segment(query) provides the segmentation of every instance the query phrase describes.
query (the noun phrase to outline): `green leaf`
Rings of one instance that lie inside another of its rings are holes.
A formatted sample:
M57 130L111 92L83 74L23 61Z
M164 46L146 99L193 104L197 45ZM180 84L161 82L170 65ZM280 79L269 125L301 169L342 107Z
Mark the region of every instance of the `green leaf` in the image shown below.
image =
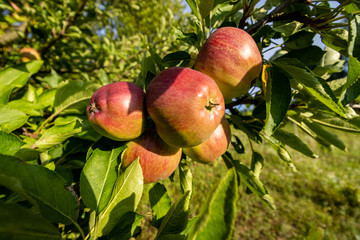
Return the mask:
M155 239L156 240L167 234L174 234L181 233L186 227L188 222L189 210L190 191L184 193L181 198L172 205L170 209L164 217L156 236Z
M269 75L266 84L265 98L266 102L266 119L264 129L265 133L270 136L277 129L284 119L287 113L288 108L290 104L291 98L291 89L289 80L287 76L281 71L275 67L269 67L264 71L268 71Z
M262 140L260 136L257 131L252 128L249 124L245 123L241 117L236 115L231 115L231 120L236 128L239 129L245 133L246 133L249 138L254 141L261 144Z
M286 40L284 44L286 48L295 49L301 49L306 48L312 46L314 35L315 37L315 32L301 31L292 35Z
M166 189L164 185L160 183L155 183L151 188L149 191L149 200L153 215L152 225L156 227L157 228L159 228L164 217L170 209L171 207L171 200Z
M7 103L6 106L11 108L14 109L21 111L30 116L42 116L42 111L41 111L44 107L43 105L27 101L26 99L17 99L19 100L14 100Z
M198 40L197 34L193 32L189 33L185 33L181 31L181 30L174 27L173 26L174 32L174 34L177 40L182 41L188 44L189 45L194 45Z
M0 130L8 133L13 131L14 130L19 128L24 125L27 121L28 120L28 116L23 112L6 106L0 104L0 110L1 114L0 123Z
M82 127L80 123L77 121L75 121L65 125L56 125L46 130L40 138L40 139L36 141L33 145L33 149L34 148L40 151L44 151L53 147L54 146L63 142L69 138L73 136L82 131Z
M262 156L258 154L252 154L255 162L254 167L255 172L251 170L246 166L240 163L240 161L233 159L230 153L226 152L223 156L223 159L232 165L236 170L241 179L251 191L272 209L276 209L276 207L273 199L268 192L266 188L259 178L258 173L259 175L263 166L262 161Z
M200 12L199 11L196 0L186 0L186 1L193 13L197 18L199 20L201 20Z
M346 145L343 142L337 135L333 133L326 130L318 124L309 119L305 118L303 118L304 123L318 136L323 139L323 140L340 149L340 150L347 151Z
M25 143L19 138L16 136L10 133L5 133L7 132L0 131L0 154L11 156L15 156L15 155L21 148Z
M275 151L282 160L286 162L291 166L294 167L292 162L292 158L288 151L284 145L284 144L279 141L279 140L272 136L269 136L265 135L265 137Z
M18 160L15 158L2 155L0 163L0 184L26 197L35 207L39 209L42 215L48 219L55 222L60 222L66 224L75 223L78 215L78 201L72 189L66 186L66 181L54 172L42 166L36 165L31 165Z
M31 75L38 72L43 63L42 61L29 61L31 62L23 63L0 70L0 104L6 104L9 100L10 94L13 89L23 87L27 82Z
M301 139L292 133L285 131L281 129L278 129L274 134L275 138L277 139L284 144L301 153L305 155L306 156L313 158L317 158L318 156L312 152L312 151L308 146L308 145L304 143Z
M286 54L281 57L284 58L296 58L306 66L312 69L313 68L320 64L321 61L325 53L320 47L315 46L312 46L308 47L296 50L293 50Z
M264 164L264 160L261 154L257 152L253 152L252 155L251 165L251 169L256 177L259 178L260 175L262 171Z
M106 207L111 197L114 185L116 181L118 173L117 169L120 161L120 154L126 147L123 142L113 141L107 138L103 138L93 146L91 155L89 156L80 176L80 191L84 204L90 209L95 211L97 215Z
M212 9L214 4L214 0L198 0L200 1L199 6L200 13L203 19L205 19L210 13Z
M60 75L58 75L56 71L53 69L51 69L51 73L45 76L42 81L47 83L52 88L57 88L59 83L62 79Z
M237 136L233 134L231 137L231 143L234 148L234 149L238 154L242 154L246 151L245 150L244 146L241 141Z
M179 165L179 170L180 186L182 194L183 194L188 191L190 191L190 199L192 198L193 190L193 176L191 172L191 170L186 162L187 161L182 160Z
M35 214L29 210L19 205L13 204L6 204L0 201L0 231L1 239L10 239L33 240L49 240L62 239L58 230L55 226L42 217L41 215Z
M354 15L356 16L352 16L352 19L349 26L350 28L350 35L349 40L350 38L349 49L349 56L352 56L358 59L360 58L360 54L358 50L359 48L360 50L360 16L358 15Z
M303 25L304 24L296 21L291 21L293 22L288 23L278 26L274 27L273 30L277 31L275 32L280 32L284 37L288 37L294 34L300 30Z
M237 176L235 170L230 168L215 189L209 192L208 196L201 209L197 220L194 227L191 230L188 237L189 240L198 239L196 240L207 239L231 239L236 217L236 202L238 198L238 189Z
M54 109L55 113L52 115L56 115L66 113L73 113L80 114L84 112L88 104L90 99L93 94L100 86L99 84L91 83L85 83L81 81L76 80L70 81L65 83L59 87L56 93L54 103Z
M186 60L190 61L191 59L191 58L190 54L184 51L178 51L165 55L161 62L164 66L169 67L174 67L176 66L183 61L187 61Z
M348 38L348 31L342 28L336 28L338 29L334 29L326 31L322 31L321 34L322 40L326 46L327 46L339 52L345 56L348 56L348 45L349 47Z
M118 223L109 234L108 239L113 240L129 240L133 236L140 231L141 223L144 218L144 216L139 214L135 212L127 212L127 213L123 215L120 219Z
M322 114L323 115L318 114L312 117L312 121L313 121L322 125L325 126L343 131L345 131L355 133L360 133L360 126L351 123L351 120L347 120L334 116L330 116Z
M347 80L343 87L342 91L341 102L344 106L345 105L351 102L357 98L360 94L360 62L354 57L350 56L349 59L349 64L348 75Z
M110 201L104 210L99 214L97 230L99 236L107 235L114 227L125 213L131 211L135 211L136 208L141 198L143 190L143 179L142 170L138 159L130 164L124 171L120 170L120 172L115 184Z
M327 83L322 79L317 77L307 68L300 62L296 59L279 59L273 63L287 73L294 79L301 84L314 96L320 101L336 113L344 117L348 117L346 109L340 104L339 105L336 97Z

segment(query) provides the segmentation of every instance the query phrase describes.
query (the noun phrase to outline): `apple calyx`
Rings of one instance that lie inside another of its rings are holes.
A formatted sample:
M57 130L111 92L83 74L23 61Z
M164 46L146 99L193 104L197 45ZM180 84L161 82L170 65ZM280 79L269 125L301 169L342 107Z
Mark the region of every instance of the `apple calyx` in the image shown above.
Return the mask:
M100 112L100 109L97 107L95 102L94 102L90 104L89 107L89 112L90 114L94 114Z

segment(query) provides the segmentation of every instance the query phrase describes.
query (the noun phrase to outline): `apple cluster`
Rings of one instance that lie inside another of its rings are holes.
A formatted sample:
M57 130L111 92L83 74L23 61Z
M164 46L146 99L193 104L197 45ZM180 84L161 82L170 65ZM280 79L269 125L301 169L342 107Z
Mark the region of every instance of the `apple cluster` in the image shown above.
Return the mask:
M180 161L182 152L195 161L206 163L212 163L226 151L230 143L231 133L229 124L225 117L225 102L246 93L249 89L253 80L260 74L262 59L255 42L245 31L231 27L223 27L213 33L201 48L195 63L194 69L181 67L171 67L160 72L150 83L145 93L142 88L131 82L114 82L99 88L93 95L87 108L87 113L90 121L95 130L104 136L117 141L127 141L127 148L122 155L122 167L126 167L138 157L143 171L144 183L156 182L168 177L174 172ZM152 120L154 127L147 126L146 122L148 118Z

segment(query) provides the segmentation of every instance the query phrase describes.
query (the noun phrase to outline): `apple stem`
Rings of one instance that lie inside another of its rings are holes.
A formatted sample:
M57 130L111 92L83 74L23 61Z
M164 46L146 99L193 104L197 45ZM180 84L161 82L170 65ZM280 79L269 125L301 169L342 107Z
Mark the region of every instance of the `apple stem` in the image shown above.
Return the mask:
M220 104L213 103L210 101L209 100L208 105L205 106L206 109L210 111L211 110L215 107L219 105Z

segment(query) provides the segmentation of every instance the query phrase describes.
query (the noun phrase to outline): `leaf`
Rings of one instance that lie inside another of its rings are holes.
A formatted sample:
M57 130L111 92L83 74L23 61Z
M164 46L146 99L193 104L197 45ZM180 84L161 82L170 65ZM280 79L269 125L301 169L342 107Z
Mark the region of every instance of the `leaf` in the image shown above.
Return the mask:
M196 0L186 0L186 1L193 13L197 18L199 20L201 20L200 12L199 11Z
M265 136L265 137L278 155L281 159L289 164L289 166L290 166L294 167L292 162L292 158L285 146L279 140L272 136Z
M304 123L318 136L323 139L323 140L340 149L340 150L347 151L346 145L343 142L337 135L333 133L326 130L318 124L309 119L305 118L303 118Z
M357 98L360 94L360 62L355 58L351 56L349 58L349 64L348 75L347 80L343 87L342 91L342 95L340 99L342 104L345 105L351 102Z
M0 131L0 154L11 156L15 156L15 155L25 143L19 138L15 135L10 133L5 133L7 132Z
M188 211L189 205L190 195L190 191L189 191L185 193L184 193L181 198L172 205L170 209L164 217L162 222L158 230L155 240L162 238L163 235L170 234L177 234L182 232L186 227L188 222L189 210Z
M182 160L179 165L179 170L180 186L182 194L183 194L188 191L190 191L190 199L192 198L193 192L193 176L191 172L191 170L186 162Z
M349 36L350 34L349 40L350 38L349 47L349 56L352 56L358 59L360 58L360 54L358 50L359 48L360 50L360 16L358 15L354 15L356 16L352 16L352 19L349 25Z
M138 232L140 231L141 223L144 218L144 216L139 214L135 212L128 212L122 216L118 223L109 234L108 239L113 240L128 240Z
M297 136L292 133L285 131L281 129L278 129L274 134L275 138L277 139L284 144L301 153L305 155L306 156L313 158L317 158L319 156L315 154L314 154L310 148Z
M233 134L231 137L231 143L234 148L234 149L238 154L242 154L246 151L245 150L244 146L241 141L237 136Z
M285 42L284 44L286 48L295 49L301 49L306 48L312 46L314 35L315 37L315 32L301 31L289 36L289 37Z
M263 141L257 131L252 128L249 124L245 123L241 117L236 115L231 115L231 120L236 128L241 130L242 131L247 134L248 137L252 140L258 143L260 143Z
M28 116L24 113L21 111L0 104L0 110L1 114L0 123L0 130L8 133L13 131L14 130L19 128L24 125L27 121L28 120Z
M14 100L7 103L6 106L10 108L18 110L30 116L42 116L42 111L41 111L44 107L43 105L27 101L26 99L17 99L19 100Z
M31 62L23 63L0 70L0 104L6 104L9 100L10 94L13 89L23 87L27 82L31 75L38 72L43 63L42 61L29 61Z
M325 45L339 52L343 55L345 56L349 56L348 53L348 31L342 28L336 28L338 29L333 29L326 31L322 31L321 34L322 40Z
M80 177L80 191L84 204L90 209L95 211L97 215L104 209L110 200L115 182L117 178L117 171L120 160L119 157L121 153L126 147L123 142L113 141L103 137L100 141L98 141L92 149L94 149L92 153L87 160Z
M189 53L184 51L178 51L165 55L161 62L164 66L169 67L173 67L177 66L180 62L187 60L190 61L191 59L191 57Z
M54 172L49 170L43 166L27 164L12 157L2 156L0 163L0 184L26 197L35 207L39 209L42 215L48 219L55 222L60 222L66 224L74 223L76 221L78 214L78 202L74 192L70 188L66 187L66 181Z
M210 13L212 9L214 4L214 0L198 0L200 1L199 6L200 13L203 19L205 19Z
M264 70L269 72L269 77L266 82L265 101L266 99L266 119L264 129L265 133L270 136L277 129L284 119L287 113L290 104L291 98L291 90L290 83L288 77L277 68L275 67L269 67Z
M253 156L254 160L258 163L254 165L254 170L257 172L255 172L251 170L246 166L240 163L240 161L238 160L233 159L230 153L226 152L223 156L224 159L234 167L235 167L236 171L241 179L251 191L272 209L276 210L276 207L273 199L268 192L268 191L257 175L258 175L262 167L262 156L258 154L255 153Z
M82 130L81 124L77 121L75 121L65 125L56 125L46 130L40 138L40 139L35 142L32 147L40 151L44 151L53 147L54 146L59 144L63 142L69 138L81 132Z
M261 154L257 152L253 152L252 155L251 165L251 169L256 177L259 178L260 175L262 171L264 164L264 160Z
M189 33L185 33L181 31L181 30L174 27L173 26L174 32L174 36L175 34L176 39L184 42L190 45L194 45L198 40L197 34L193 32Z
M45 76L42 80L42 81L47 83L52 88L57 88L59 83L62 79L60 75L58 75L56 71L53 69L51 69L51 73Z
M320 64L321 61L325 53L320 47L316 46L311 46L309 47L308 47L296 50L293 50L286 54L281 57L282 58L296 58L306 66L312 69Z
M237 176L234 169L230 168L215 189L209 192L208 196L201 209L194 227L191 230L188 237L189 240L198 239L196 240L207 239L231 239L236 217L236 202L238 198L238 189Z
M336 129L344 131L356 133L360 133L360 127L352 124L349 120L345 120L341 118L333 116L321 115L319 114L312 117L312 121L313 121L322 125L325 126Z
M143 190L143 179L142 170L138 159L132 162L124 171L120 170L120 173L115 183L115 184L110 201L104 210L99 214L97 230L99 236L107 235L114 227L125 213L131 211L135 211L136 208L141 198Z
M10 239L33 240L47 240L62 239L60 234L57 228L52 224L45 219L40 215L32 213L31 211L19 205L15 204L6 204L0 201L0 231L1 239Z
M153 214L152 225L156 227L157 228L159 228L164 217L167 213L171 207L171 200L166 189L164 185L160 183L155 183L151 188L149 191L149 198L150 204Z
M281 32L284 37L288 37L294 34L300 30L303 25L304 24L296 21L292 21L292 22L287 23L279 26L273 27L273 31L274 29L277 32Z
M338 101L335 96L328 84L322 79L317 77L307 68L296 59L280 59L272 62L287 73L294 79L301 84L314 96L320 101L336 113L344 117L348 117L346 109L340 104L338 104Z
M81 81L76 80L70 81L65 83L59 87L56 93L54 103L54 109L55 113L52 115L57 115L61 113L73 113L80 114L84 112L88 104L89 100L93 94L100 86L99 84L91 83L85 83Z

